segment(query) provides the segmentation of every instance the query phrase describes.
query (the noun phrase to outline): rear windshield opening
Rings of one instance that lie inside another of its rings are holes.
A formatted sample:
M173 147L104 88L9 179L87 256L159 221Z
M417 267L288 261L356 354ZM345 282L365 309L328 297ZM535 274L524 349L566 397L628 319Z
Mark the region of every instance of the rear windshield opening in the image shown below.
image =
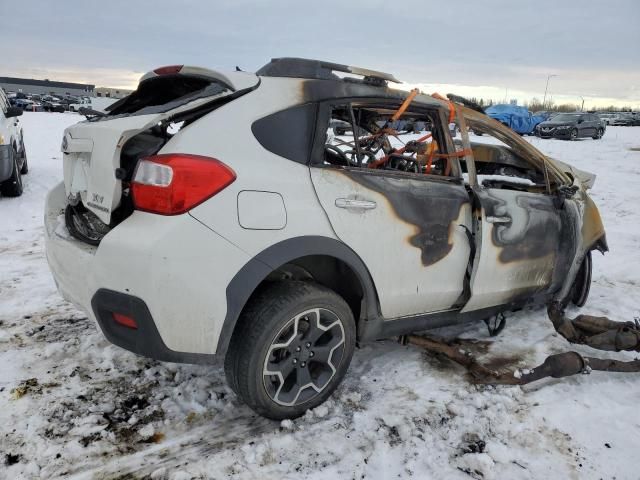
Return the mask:
M214 96L230 90L227 86L213 79L182 75L164 75L157 77L150 78L139 84L138 88L128 96L110 106L109 111L110 116L125 114L143 114L162 113L199 98Z

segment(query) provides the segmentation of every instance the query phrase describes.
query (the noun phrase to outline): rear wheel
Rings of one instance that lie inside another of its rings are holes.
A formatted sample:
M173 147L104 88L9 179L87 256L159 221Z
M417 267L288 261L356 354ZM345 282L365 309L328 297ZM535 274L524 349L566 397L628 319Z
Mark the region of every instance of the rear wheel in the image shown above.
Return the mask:
M603 134L604 133L602 128L598 128L595 135L592 138L595 140L602 138Z
M29 170L26 149L24 145L24 141L22 138L21 143L21 147L23 163L20 172L22 175L27 174Z
M266 287L252 299L245 309L234 332L225 361L225 371L228 383L241 399L259 414L272 419L294 418L324 402L339 384L347 371L355 346L355 324L351 310L344 300L333 291L313 283L297 281L275 282Z
M588 298L590 290L592 274L592 257L591 252L587 252L584 258L579 271L574 281L574 284L572 288L571 300L573 304L579 307L584 306Z
M0 193L5 196L10 197L17 197L23 194L23 187L22 180L18 163L18 157L15 149L12 149L12 153L13 169L11 177L5 181L0 184Z

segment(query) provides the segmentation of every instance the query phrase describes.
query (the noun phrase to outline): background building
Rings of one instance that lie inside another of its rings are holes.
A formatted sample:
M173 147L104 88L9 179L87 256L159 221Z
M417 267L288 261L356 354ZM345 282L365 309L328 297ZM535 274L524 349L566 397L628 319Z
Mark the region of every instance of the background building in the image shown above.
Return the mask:
M21 92L27 94L47 94L57 96L64 96L68 95L77 96L95 96L95 85L66 82L51 81L47 79L43 80L27 79L11 77L0 77L0 86L7 92Z
M99 87L95 89L95 93L97 97L105 97L118 99L123 98L133 92L132 90L111 88L103 87Z

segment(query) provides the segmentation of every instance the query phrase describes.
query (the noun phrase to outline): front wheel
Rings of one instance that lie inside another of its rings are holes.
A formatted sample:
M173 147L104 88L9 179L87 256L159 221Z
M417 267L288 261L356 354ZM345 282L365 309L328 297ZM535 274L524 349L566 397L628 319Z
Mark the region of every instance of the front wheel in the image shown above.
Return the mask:
M11 177L5 181L0 184L0 193L5 196L10 197L17 197L22 195L23 191L23 186L20 171L18 164L18 157L15 149L12 149L12 158L13 168Z
M586 254L583 260L579 271L576 277L572 288L571 299L572 303L578 307L584 306L588 298L590 290L592 275L592 256L590 251L586 253Z
M600 129L597 129L596 133L592 138L595 140L602 138L604 131L603 133L603 129L599 128Z
M576 140L578 137L578 130L574 128L574 129L571 130L570 135L570 140Z
M231 340L225 361L225 372L229 385L248 406L261 415L274 419L295 418L324 402L340 383L347 370L355 348L355 322L350 308L342 298L330 289L314 283L295 281L273 282L262 289L249 303L241 315Z
M29 169L26 149L24 143L24 139L21 139L21 148L22 154L21 154L23 161L22 166L20 172L23 175L28 173Z

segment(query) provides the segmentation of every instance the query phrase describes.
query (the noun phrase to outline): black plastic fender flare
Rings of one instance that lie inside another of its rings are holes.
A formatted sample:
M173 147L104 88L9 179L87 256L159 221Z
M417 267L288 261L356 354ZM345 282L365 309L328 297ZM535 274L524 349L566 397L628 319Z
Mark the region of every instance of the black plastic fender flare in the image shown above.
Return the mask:
M333 257L346 263L355 273L361 284L364 297L363 305L365 310L360 317L367 318L378 317L380 312L376 290L371 276L363 261L354 251L341 241L329 237L319 236L303 236L288 239L272 245L255 256L241 268L228 285L226 290L227 304L227 311L216 349L216 355L222 355L226 352L238 319L246 303L259 284L271 273L279 267L299 258L314 255L323 255Z

